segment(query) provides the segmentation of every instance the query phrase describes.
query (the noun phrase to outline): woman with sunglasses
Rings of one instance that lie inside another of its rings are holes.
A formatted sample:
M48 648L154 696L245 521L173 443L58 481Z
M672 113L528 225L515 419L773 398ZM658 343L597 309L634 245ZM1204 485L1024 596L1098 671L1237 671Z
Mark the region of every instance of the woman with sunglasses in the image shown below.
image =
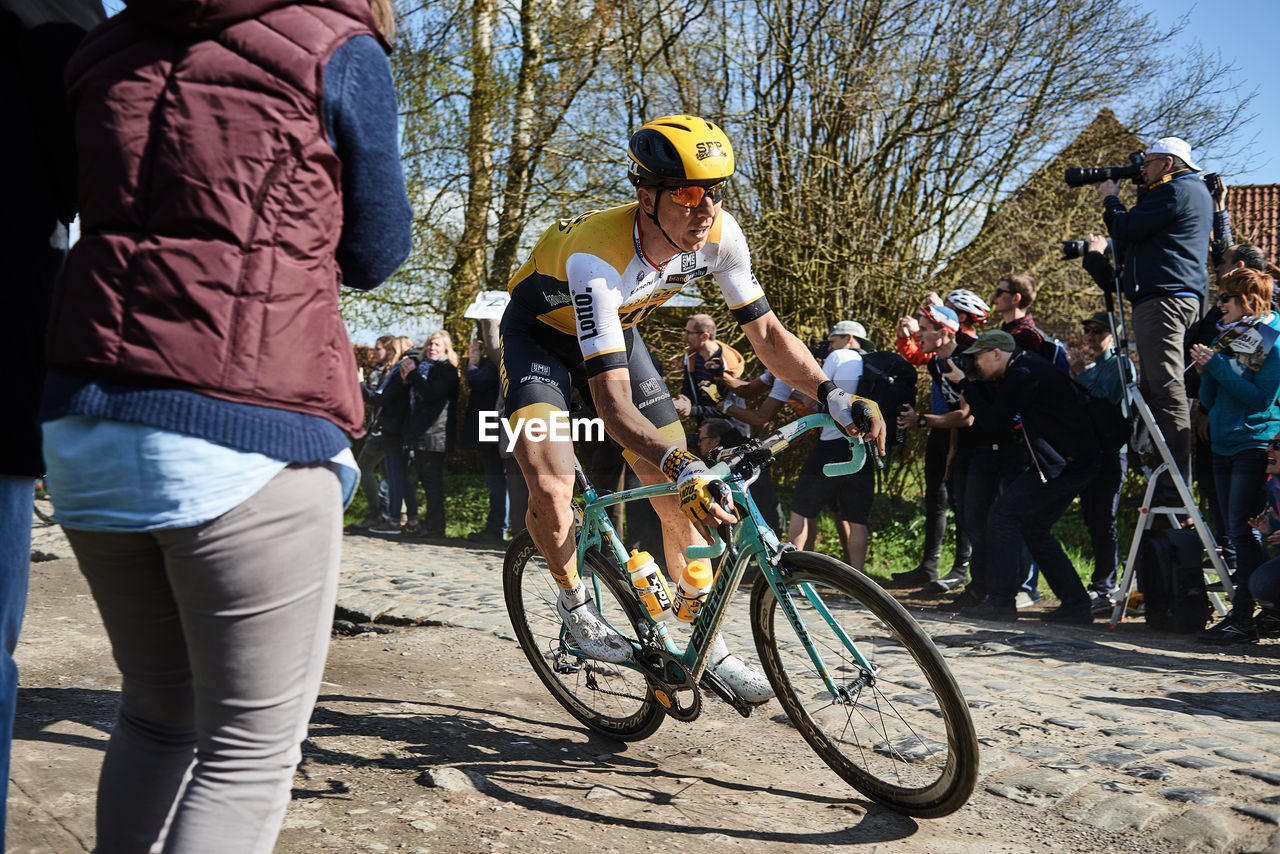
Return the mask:
M1201 375L1200 402L1209 412L1215 483L1229 537L1236 552L1235 596L1232 611L1218 624L1200 633L1198 640L1211 644L1253 643L1259 638L1253 617L1255 603L1249 588L1251 574L1267 557L1258 530L1249 524L1258 508L1263 505L1267 447L1280 428L1280 408L1276 401L1280 388L1280 354L1274 345L1280 336L1280 322L1270 308L1273 285L1271 278L1258 270L1241 269L1220 279L1218 303L1222 315L1213 347L1195 343L1189 352Z

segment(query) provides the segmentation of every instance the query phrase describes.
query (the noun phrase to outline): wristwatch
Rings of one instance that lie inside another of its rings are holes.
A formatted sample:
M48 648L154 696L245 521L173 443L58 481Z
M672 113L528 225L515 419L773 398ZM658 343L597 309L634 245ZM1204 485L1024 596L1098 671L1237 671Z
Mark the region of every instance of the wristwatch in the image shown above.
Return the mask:
M918 414L917 421L917 427L922 428L927 427L927 420L925 414Z

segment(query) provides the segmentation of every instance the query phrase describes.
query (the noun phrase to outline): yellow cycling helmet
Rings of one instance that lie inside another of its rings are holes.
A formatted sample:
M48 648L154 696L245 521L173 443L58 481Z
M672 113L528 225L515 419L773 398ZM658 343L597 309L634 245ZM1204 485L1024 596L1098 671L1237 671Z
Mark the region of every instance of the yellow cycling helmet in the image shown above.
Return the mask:
M674 182L713 182L725 179L733 174L735 165L732 147L725 133L713 122L689 115L664 116L647 122L631 137L628 147L629 168L628 175L634 186L651 186Z

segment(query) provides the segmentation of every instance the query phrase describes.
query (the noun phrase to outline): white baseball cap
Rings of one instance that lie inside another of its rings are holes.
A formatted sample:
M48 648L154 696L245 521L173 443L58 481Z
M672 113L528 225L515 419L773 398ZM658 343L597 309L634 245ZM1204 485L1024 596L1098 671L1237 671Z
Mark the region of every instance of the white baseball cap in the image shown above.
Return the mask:
M1160 155L1171 155L1179 158L1191 169L1198 172L1202 170L1192 161L1190 145L1182 139L1174 137L1165 137L1158 140L1149 147L1145 153L1149 155L1155 154Z
M841 336L846 335L851 336L857 340L863 349L875 349L873 344L867 337L865 327L857 321L843 320L836 323L829 334L829 338L836 336Z

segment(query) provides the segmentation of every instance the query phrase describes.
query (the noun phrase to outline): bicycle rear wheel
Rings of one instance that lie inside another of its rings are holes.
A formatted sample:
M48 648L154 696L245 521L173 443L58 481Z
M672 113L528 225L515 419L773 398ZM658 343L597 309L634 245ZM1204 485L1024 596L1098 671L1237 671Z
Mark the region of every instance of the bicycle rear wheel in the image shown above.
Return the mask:
M803 629L793 626L773 589L766 582L755 585L750 606L759 657L788 716L822 759L849 784L873 800L907 815L932 818L950 814L965 804L973 791L978 773L978 743L967 705L948 667L929 637L901 606L870 579L837 560L819 554L790 551L780 557L788 596ZM815 649L837 690L833 696L801 638ZM843 632L873 667L869 673L851 654L839 633ZM830 614L830 622L815 603L821 603Z
M653 697L644 675L629 666L591 659L574 648L555 607L560 590L527 531L513 540L506 552L503 581L506 604L518 640L536 673L552 694L572 715L594 730L624 741L639 740L651 735L661 724L665 713ZM635 638L634 621L643 619L638 601L622 585L617 572L600 553L588 550L582 576L606 620L627 638Z

